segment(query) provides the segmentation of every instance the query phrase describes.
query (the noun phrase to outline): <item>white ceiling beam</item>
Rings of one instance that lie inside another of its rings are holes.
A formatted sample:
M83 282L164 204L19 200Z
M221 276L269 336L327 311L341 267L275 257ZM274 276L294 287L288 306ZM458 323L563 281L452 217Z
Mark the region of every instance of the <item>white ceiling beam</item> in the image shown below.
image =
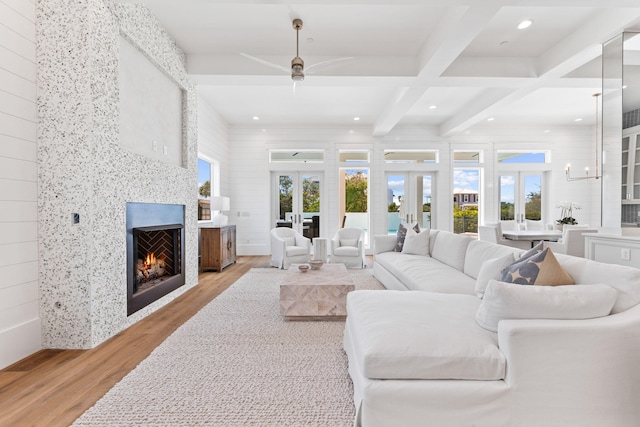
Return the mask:
M496 97L489 97L464 109L441 125L440 129L441 135L447 136L465 129L488 117L495 108L508 105L528 95L539 88L547 86L550 79L556 81L566 75L591 61L599 56L601 52L601 43L605 41L611 36L612 27L622 30L627 26L634 24L640 18L640 9L636 9L599 11L588 23L538 58L538 78L529 81L519 89L510 93L505 93L503 99ZM595 88L600 85L600 79L579 79L581 83L588 81L594 83ZM565 85L575 79L566 79Z
M422 65L418 75L419 79L437 78L448 68L495 15L499 11L499 7L475 7L467 8L455 7L449 9L445 17L441 19L437 28L431 33L437 36L427 40L418 56ZM375 122L373 128L373 134L377 136L385 135L390 132L423 95L427 91L427 86L422 85L405 91L402 101L390 103L390 108L386 109Z

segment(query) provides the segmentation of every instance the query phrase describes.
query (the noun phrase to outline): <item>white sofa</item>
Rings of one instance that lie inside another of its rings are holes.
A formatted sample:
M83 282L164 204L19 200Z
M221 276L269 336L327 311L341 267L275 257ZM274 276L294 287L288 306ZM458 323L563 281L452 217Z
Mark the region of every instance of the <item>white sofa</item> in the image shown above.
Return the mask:
M357 424L367 427L390 426L599 426L639 426L640 420L640 305L635 305L640 299L640 270L563 255L555 256L577 284L602 284L614 294L613 314L582 320L518 319L498 321L496 334L479 326L475 316L484 301L476 295L476 280L484 263L512 253L518 255L523 251L442 231L431 230L427 255L412 255L393 251L395 236L374 236L374 275L389 289L385 291L354 291L348 295L344 342L354 389ZM522 288L547 288L543 286L527 286Z

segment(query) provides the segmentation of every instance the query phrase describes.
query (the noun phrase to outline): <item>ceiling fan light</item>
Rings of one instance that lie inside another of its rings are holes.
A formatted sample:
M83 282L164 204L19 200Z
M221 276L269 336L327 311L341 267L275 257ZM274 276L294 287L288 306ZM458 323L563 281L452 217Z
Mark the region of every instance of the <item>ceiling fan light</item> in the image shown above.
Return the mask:
M300 82L304 80L304 73L303 73L300 71L294 71L296 70L292 71L291 77L294 82Z

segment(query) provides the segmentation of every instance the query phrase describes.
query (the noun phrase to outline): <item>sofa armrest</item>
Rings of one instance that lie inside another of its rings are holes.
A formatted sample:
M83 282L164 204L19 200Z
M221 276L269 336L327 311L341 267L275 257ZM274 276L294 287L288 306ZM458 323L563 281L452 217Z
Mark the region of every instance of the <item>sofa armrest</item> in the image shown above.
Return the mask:
M397 239L396 235L374 235L374 255L379 253L392 251L395 247Z
M637 395L637 386L640 382L640 371L637 364L640 359L640 341L636 335L640 327L640 305L621 313L596 319L576 320L504 320L499 323L498 330L499 346L506 358L506 372L505 381L514 391L515 405L526 413L517 414L514 421L528 419L532 425L545 425L549 419L562 419L581 409L587 412L592 425L616 425L618 420L640 419L640 412L630 408L638 407L630 396Z

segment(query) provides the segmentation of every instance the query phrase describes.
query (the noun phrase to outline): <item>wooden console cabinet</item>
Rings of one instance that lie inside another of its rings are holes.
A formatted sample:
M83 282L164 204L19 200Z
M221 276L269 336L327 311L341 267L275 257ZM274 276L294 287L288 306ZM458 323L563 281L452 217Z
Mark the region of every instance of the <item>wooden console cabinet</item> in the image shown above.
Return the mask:
M236 262L236 225L230 225L219 227L200 225L200 251L201 255L200 262L200 272L211 270L220 271L227 266Z

